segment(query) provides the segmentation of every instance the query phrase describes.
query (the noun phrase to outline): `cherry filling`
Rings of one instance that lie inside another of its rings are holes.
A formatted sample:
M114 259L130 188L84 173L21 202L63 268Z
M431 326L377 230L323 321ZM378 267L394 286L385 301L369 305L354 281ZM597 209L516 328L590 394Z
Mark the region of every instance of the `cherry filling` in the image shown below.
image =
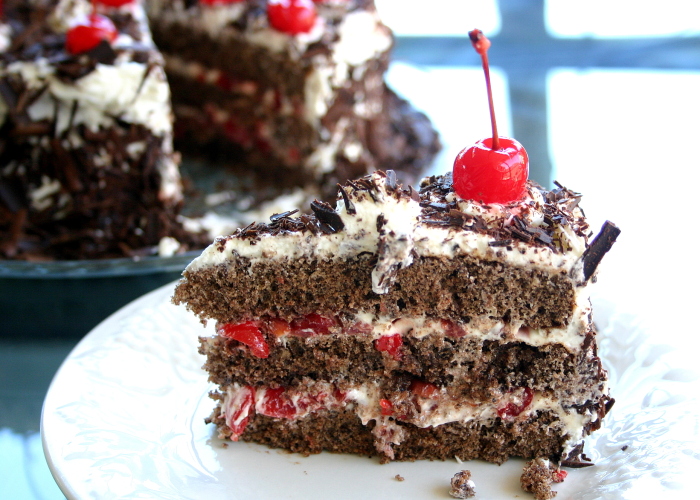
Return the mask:
M505 405L497 410L497 414L502 418L510 417L511 418L516 417L522 413L531 403L533 399L533 393L532 389L527 387L516 390L522 393L514 398Z
M225 324L218 327L217 333L222 336L231 339L236 340L249 347L252 354L259 358L267 358L269 355L269 347L257 322L251 321L247 321L239 324Z
M439 393L439 388L435 385L431 383L422 381L418 379L412 381L410 388L411 392L422 398L431 398L437 396Z
M256 321L247 321L239 323L229 323L218 325L217 333L226 338L237 341L247 346L252 354L259 358L268 358L271 350L265 337L281 337L289 335L305 338L317 335L326 335L331 333L331 328L339 326L340 322L336 318L326 317L313 313L294 319L290 322L277 318L266 318Z
M255 412L255 389L250 386L244 386L237 390L234 395L228 406L229 410L225 415L227 424L232 431L231 439L236 442L239 437L244 431L249 421L250 416Z
M403 339L401 334L392 334L390 335L385 335L375 340L374 341L374 347L379 351L386 352L394 359L398 361L402 359L403 355L401 348L403 344Z
M229 389L227 399L224 406L224 414L227 424L232 431L231 440L236 441L245 430L250 418L257 413L268 417L284 419L295 419L322 409L332 409L342 407L347 399L347 393L327 383L325 389L309 392L299 392L284 387L255 389L251 386L236 387Z

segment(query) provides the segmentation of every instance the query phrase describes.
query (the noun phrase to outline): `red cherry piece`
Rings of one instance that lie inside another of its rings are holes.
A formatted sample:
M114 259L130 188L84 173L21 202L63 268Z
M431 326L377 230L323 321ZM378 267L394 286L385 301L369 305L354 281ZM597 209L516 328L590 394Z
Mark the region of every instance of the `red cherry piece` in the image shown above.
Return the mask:
M431 383L416 379L412 381L410 388L411 392L422 398L431 398L435 396L440 392L437 386Z
M97 14L91 14L88 19L88 24L80 24L73 27L67 31L65 45L68 52L74 55L83 53L89 51L98 46L101 41L105 40L111 43L117 38L118 32L113 22L107 17Z
M391 401L386 399L380 399L379 402L380 407L380 411L383 416L389 416L393 415L393 405Z
M255 389L250 386L246 386L237 391L231 404L231 408L235 409L231 415L226 415L227 424L232 432L231 439L235 442L244 431L249 420L250 415L254 413L255 405Z
M529 162L527 153L522 145L513 139L500 137L500 149L492 149L492 138L487 138L478 142L473 146L462 150L455 159L453 170L454 191L462 198L480 201L487 204L494 203L503 204L518 200L524 195L526 182L529 174Z
M532 401L533 397L533 391L529 388L524 388L522 398L519 403L513 402L509 402L503 407L497 410L498 415L502 418L509 417L515 417L519 415L529 406Z
M498 203L503 204L518 200L523 196L529 171L529 161L525 149L515 140L499 136L497 130L492 93L487 52L491 43L480 30L471 30L469 36L476 51L480 54L486 83L492 129L492 137L478 142L473 146L462 150L456 157L453 167L453 176L454 190L460 197L486 203Z
M311 0L270 0L267 7L268 18L270 25L278 31L293 35L301 33L308 33L312 28L316 21L316 10L314 4Z
M444 319L440 321L440 322L445 334L449 337L454 338L461 338L466 336L466 332L461 326L454 322L449 320Z
M93 0L98 4L99 4L110 7L119 7L132 3L136 0Z
M568 474L567 471L561 470L555 470L552 474L552 481L555 483L560 483L564 481Z
M385 335L374 341L374 347L379 351L387 352L391 357L398 361L401 360L402 356L401 347L403 343L402 335L398 334L394 334L390 335Z
M273 389L268 389L266 390L259 408L259 413L268 416L276 418L283 418L292 419L296 416L297 412L296 406L286 398L283 397L285 389L281 387Z
M328 335L330 327L334 326L337 324L335 319L324 317L318 314L313 313L293 320L290 325L291 326L292 334L301 337L309 337L315 335Z
M269 347L260 329L256 323L252 321L248 321L238 324L225 324L218 329L217 333L220 335L230 339L236 340L246 345L250 348L252 354L259 358L267 358L269 355Z

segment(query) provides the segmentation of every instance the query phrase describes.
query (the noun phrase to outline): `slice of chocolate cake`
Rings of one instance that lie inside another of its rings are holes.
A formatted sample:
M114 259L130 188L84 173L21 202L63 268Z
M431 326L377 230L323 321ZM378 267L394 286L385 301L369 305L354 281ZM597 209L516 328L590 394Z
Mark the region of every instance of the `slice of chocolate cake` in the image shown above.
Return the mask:
M176 147L183 152L221 156L226 163L246 173L254 172L259 180L289 188L295 186L312 187L325 198L333 199L337 183L357 178L380 167L398 170L402 179L416 179L439 149L436 133L427 118L385 86L384 78L393 41L391 31L382 23L371 0L285 0L204 1L152 0L149 4L154 39L165 55L168 77L172 87L176 126Z
M172 150L172 123L169 88L164 74L162 57L152 43L142 6L137 0L115 8L108 5L115 2L80 0L4 0L0 44L6 48L0 56L0 257L28 259L72 259L142 255L155 252L161 242L180 247L194 240L175 220L183 200L177 157Z
M617 227L607 222L600 236L588 244L589 227L579 206L580 195L560 186L550 192L528 181L518 201L491 205L463 199L454 192L451 175L423 179L419 191L398 185L393 171L375 173L340 187L336 208L318 201L311 205L314 215L278 214L267 224L254 224L217 240L188 266L172 299L203 319L217 321L216 336L200 339L210 380L219 386L213 397L218 402L210 418L223 438L261 443L307 454L325 450L380 456L382 460L477 458L500 463L512 456L545 457L557 462L576 452L584 436L599 428L612 403L597 350L588 289L600 260L617 236Z

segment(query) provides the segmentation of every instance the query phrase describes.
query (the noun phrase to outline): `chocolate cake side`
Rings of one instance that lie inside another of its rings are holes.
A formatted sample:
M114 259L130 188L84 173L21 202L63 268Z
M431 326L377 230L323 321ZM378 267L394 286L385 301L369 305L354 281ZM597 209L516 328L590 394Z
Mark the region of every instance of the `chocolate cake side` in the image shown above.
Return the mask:
M36 3L9 1L3 4L5 20L11 25L8 50L0 54L0 211L1 257L24 259L73 259L138 256L156 253L161 240L171 237L184 250L190 245L203 246L204 240L186 232L176 218L183 201L178 166L179 156L173 152L169 93L161 56L152 44L140 2L117 9L83 0L54 0ZM68 35L79 23L88 23L91 10L113 25L115 38L76 51L68 48Z

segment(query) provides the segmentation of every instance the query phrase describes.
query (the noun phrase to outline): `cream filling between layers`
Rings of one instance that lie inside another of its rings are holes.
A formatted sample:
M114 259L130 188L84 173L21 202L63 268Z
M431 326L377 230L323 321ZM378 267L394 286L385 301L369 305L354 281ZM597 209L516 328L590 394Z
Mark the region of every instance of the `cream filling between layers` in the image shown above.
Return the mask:
M426 316L403 316L399 318L384 316L376 316L371 313L358 313L351 322L356 330L360 330L376 340L383 336L401 335L421 339L430 335L459 338L464 337L476 338L481 341L520 342L536 347L554 343L562 345L571 352L578 352L588 330L591 310L589 298L579 297L568 325L561 328L531 328L524 324L512 322L508 323L490 318L486 315L472 318L469 323L452 323ZM285 341L283 336L280 340Z

